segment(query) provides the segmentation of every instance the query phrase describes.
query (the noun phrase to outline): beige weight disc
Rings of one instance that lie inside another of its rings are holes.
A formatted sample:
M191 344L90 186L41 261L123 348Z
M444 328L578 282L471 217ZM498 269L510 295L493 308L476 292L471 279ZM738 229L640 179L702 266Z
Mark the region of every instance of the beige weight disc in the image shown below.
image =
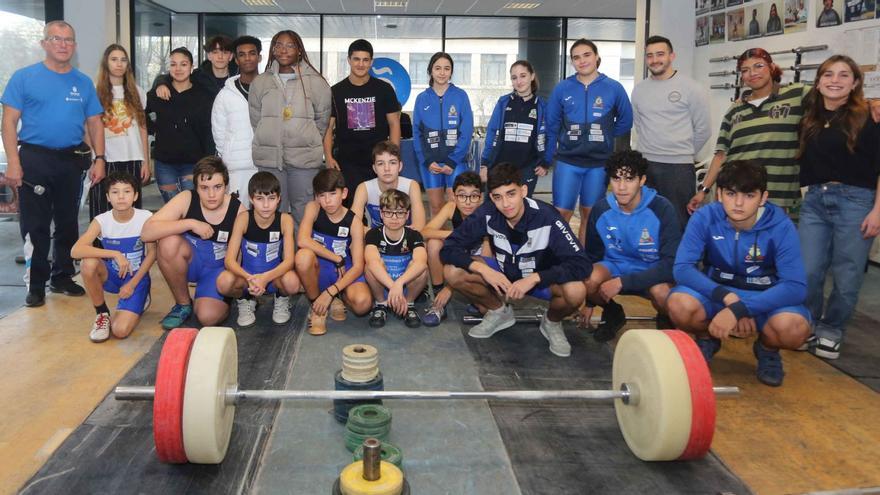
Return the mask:
M683 361L675 344L664 332L657 330L629 330L620 338L614 353L612 379L614 390L619 390L623 382L634 386L638 394L638 403L627 405L621 400L615 400L616 413L620 429L628 446L637 457L646 461L663 461L678 459L688 444L691 429L692 411L689 380Z
M221 462L225 456L232 431L235 407L226 403L226 391L237 387L237 346L235 334L231 328L223 327L205 327L199 331L192 348L187 372L182 419L184 448L189 462L203 464L216 464Z
M373 346L365 344L353 344L344 347L342 355L342 378L348 381L362 383L368 382L374 379L379 373L379 366L378 353L377 349Z

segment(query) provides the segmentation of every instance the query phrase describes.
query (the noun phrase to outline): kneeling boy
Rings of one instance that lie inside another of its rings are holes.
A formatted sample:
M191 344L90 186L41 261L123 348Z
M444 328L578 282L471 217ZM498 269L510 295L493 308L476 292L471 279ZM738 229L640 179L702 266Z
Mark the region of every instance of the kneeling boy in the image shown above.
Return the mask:
M312 302L309 320L309 334L322 336L326 331L326 317L329 312L334 320L344 320L345 308L341 300L345 302L357 316L365 314L370 310L372 302L370 291L364 280L364 227L362 221L350 210L342 204L348 193L341 171L334 169L324 169L313 178L313 188L315 199L307 204L297 235L299 249L296 255L296 270L303 283L307 297Z
M410 218L406 219L406 225L415 230L420 231L425 224L425 213L421 198L421 188L418 182L399 175L404 170L399 146L390 141L384 141L376 144L372 149L373 169L377 177L359 184L355 191L351 209L358 216L368 221L371 228L381 227L384 221L380 211L380 197L385 191L395 189L409 195L411 206Z
M571 350L562 327L562 319L574 313L584 300L586 292L582 282L590 273L590 265L582 247L556 209L546 203L526 197L528 190L516 168L508 163L497 164L490 172L487 185L491 202L484 204L466 219L446 240L440 254L447 283L455 290L459 291L473 303L488 309L481 323L470 330L469 335L476 338L486 338L515 324L513 310L506 302L519 300L528 295L549 301L549 308L540 326L541 333L549 341L551 353L561 357L569 357ZM480 243L486 235L491 238L492 258L471 256L472 247Z
M645 186L648 163L639 152L626 150L613 153L605 165L606 175L610 179L611 191L593 206L588 220L586 252L593 265L592 273L585 283L587 290L587 309L584 313L586 323L590 320L591 306L598 305L603 308L603 321L594 334L594 339L600 342L611 340L624 325L626 317L622 306L612 299L619 294L634 294L647 296L658 313L657 322L659 328L670 328L666 316L666 300L674 280L672 272L675 256L681 237L679 220L671 203L652 189Z
M240 328L255 324L256 297L266 293L275 294L272 318L275 324L284 324L290 320L289 296L299 291L300 283L294 271L294 223L290 214L277 212L281 196L281 187L277 178L269 172L258 172L250 178L247 189L252 209L239 213L233 226L224 263L225 269L217 279L217 290L223 295L237 299L238 314L237 323Z
M216 325L227 317L230 305L217 290L217 279L223 270L227 247L232 229L238 214L247 211L237 198L227 193L229 177L227 168L219 157L209 156L198 161L193 170L195 191L183 191L175 196L145 223L142 235L144 242L158 241L158 264L176 303L162 321L162 327L167 330L181 326L194 311L200 323L206 326ZM187 282L195 282L195 302L190 296Z
M365 276L376 303L369 319L370 327L384 327L388 308L403 318L406 325L412 328L419 327L421 323L413 302L426 286L427 280L427 256L423 239L419 232L405 226L411 207L410 198L404 193L393 188L384 192L379 200L380 210L384 223L381 227L371 229L367 234L365 240Z
M434 297L432 305L427 309L422 317L422 323L428 326L437 326L446 316L446 306L452 295L452 289L444 286L443 271L444 267L440 259L440 251L446 238L453 232L445 228L446 224L451 221L453 229L458 228L466 218L474 212L483 202L481 177L475 172L469 171L456 176L453 186L453 201L447 202L435 216L428 223L421 232L426 242L429 269ZM488 244L485 239L471 249L474 255L478 255L482 252L489 252Z
M94 342L105 342L112 335L118 338L126 338L133 330L149 303L151 284L149 271L156 259L155 243L144 243L141 238L142 227L152 214L148 211L132 207L138 198L136 178L126 173L112 173L104 180L108 199L113 209L95 217L82 237L76 242L71 251L71 257L82 260L81 269L85 289L95 307L97 315L89 337ZM119 295L116 314L111 317L104 298L104 291ZM103 248L98 248L93 245L96 239L100 240Z
M683 235L674 265L674 276L678 285L671 292L668 303L670 317L680 329L693 333L707 363L720 348L722 340L731 335L746 337L759 333L752 349L758 361L757 379L766 385L779 386L783 383L784 372L779 349L798 349L810 335L810 313L803 304L806 294L806 278L797 230L783 209L767 202L767 171L758 161L733 161L726 163L717 177L718 201L700 209L692 216ZM701 261L704 267L702 272L697 266Z

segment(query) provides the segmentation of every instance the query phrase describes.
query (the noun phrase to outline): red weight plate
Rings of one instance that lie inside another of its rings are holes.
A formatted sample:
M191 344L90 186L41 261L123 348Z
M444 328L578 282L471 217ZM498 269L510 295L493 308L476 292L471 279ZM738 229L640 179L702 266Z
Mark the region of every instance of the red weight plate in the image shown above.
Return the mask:
M158 363L155 385L155 393L153 405L153 433L157 456L161 462L170 463L188 463L184 448L182 426L183 399L190 352L199 330L179 328L170 331L163 346Z
M665 332L677 347L688 375L691 394L692 410L691 430L687 445L678 459L683 460L698 459L706 455L710 448L714 434L716 415L716 401L710 372L703 356L692 337L686 333L679 330L666 330Z

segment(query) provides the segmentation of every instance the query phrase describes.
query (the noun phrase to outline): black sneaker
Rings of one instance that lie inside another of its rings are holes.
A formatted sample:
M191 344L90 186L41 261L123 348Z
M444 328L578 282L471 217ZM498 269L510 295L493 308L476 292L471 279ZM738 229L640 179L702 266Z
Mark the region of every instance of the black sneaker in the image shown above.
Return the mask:
M84 288L74 282L70 279L60 279L49 283L49 290L54 293L60 293L69 296L79 297L85 295L85 291Z
M369 318L368 322L370 327L377 328L383 327L385 325L387 317L387 309L385 305L376 305L371 312Z
M623 307L619 304L613 301L609 301L609 303L603 307L602 322L598 325L597 329L593 334L594 339L598 342L606 342L612 340L624 325L626 321L626 317Z
M26 297L25 304L26 307L37 307L45 305L45 292L33 290L34 291L29 291Z
M674 324L671 320L668 315L657 313L655 320L657 329L663 330L670 329L674 329L676 328Z
M421 319L413 305L409 305L406 313L403 319L406 326L410 328L417 328L421 326Z

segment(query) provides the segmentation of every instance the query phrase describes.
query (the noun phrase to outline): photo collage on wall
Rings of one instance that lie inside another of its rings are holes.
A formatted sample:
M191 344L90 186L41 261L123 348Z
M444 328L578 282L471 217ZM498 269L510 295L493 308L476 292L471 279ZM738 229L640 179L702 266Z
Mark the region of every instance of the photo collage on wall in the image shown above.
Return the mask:
M803 5L811 0L769 0L765 1L747 0L695 0L696 17L695 32L695 45L699 46L730 41L737 41L794 32L805 29L807 12ZM849 0L827 0L825 1L844 2ZM865 0L873 2L877 0Z

